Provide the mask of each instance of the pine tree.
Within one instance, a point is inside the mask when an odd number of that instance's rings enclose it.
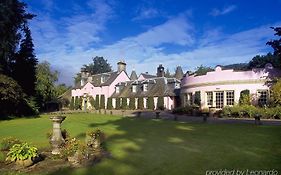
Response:
[[[120,98],[118,97],[117,96],[116,101],[115,109],[119,110],[121,106],[120,105]]]
[[[79,98],[79,108],[81,111],[82,107],[83,100],[81,95]]]
[[[113,108],[112,102],[112,98],[108,98],[107,103],[107,108],[108,110],[112,110]]]
[[[154,98],[152,97],[148,97],[147,101],[148,109],[154,110],[155,107],[154,102]]]
[[[134,110],[135,110],[135,98],[133,97],[131,97],[129,103],[129,109]]]
[[[20,48],[19,52],[16,54],[15,58],[15,62],[13,66],[13,71],[12,75],[13,77],[19,84],[22,88],[25,93],[29,96],[31,96],[35,95],[36,70],[37,60],[34,54],[34,50],[33,47],[34,47],[31,36],[31,32],[27,26],[24,27],[25,38],[21,41]]]
[[[137,105],[138,109],[143,110],[144,108],[144,104],[143,99],[144,98],[140,97],[138,99],[138,104]]]
[[[122,97],[121,109],[127,109],[128,104],[127,103],[127,98],[126,97]]]
[[[71,98],[70,106],[70,110],[74,110],[74,97]]]
[[[100,109],[105,109],[105,96],[103,95],[101,95],[100,104]]]
[[[164,110],[164,97],[163,96],[159,96],[157,100],[157,109],[162,110]]]
[[[100,109],[100,106],[99,95],[96,95],[95,102],[95,109],[98,110]]]

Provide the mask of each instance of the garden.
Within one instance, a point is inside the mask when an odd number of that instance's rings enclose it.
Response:
[[[65,143],[60,155],[51,155],[52,148],[50,142],[52,127],[52,122],[49,115],[42,115],[36,118],[22,118],[0,121],[0,137],[1,141],[0,170],[0,174],[46,174],[50,175],[63,174],[81,174],[83,175],[98,174],[204,174],[208,170],[232,169],[247,170],[272,170],[281,171],[280,165],[281,161],[280,157],[281,151],[280,126],[274,126],[247,124],[219,124],[191,123],[154,119],[150,119],[86,113],[79,113],[75,114],[67,114],[65,119],[62,123],[62,135],[65,139]],[[33,164],[26,166],[19,165],[13,160],[18,159],[27,159],[33,157]],[[29,150],[21,157],[13,156],[18,154],[17,150]],[[99,139],[99,143],[94,141]]]

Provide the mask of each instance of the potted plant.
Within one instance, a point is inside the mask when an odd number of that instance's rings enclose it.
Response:
[[[30,146],[26,143],[21,143],[23,144],[14,144],[10,149],[7,155],[7,159],[5,160],[14,161],[15,161],[17,165],[24,166],[24,167],[31,166],[33,163],[34,158],[35,158],[38,156],[37,149],[36,147]]]

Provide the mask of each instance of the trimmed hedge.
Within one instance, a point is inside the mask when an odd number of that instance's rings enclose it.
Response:
[[[248,117],[252,118],[256,116],[257,115],[261,116],[261,118],[270,119],[280,119],[281,117],[281,106],[269,108],[266,108],[256,107],[252,105],[236,105],[232,107],[227,106],[222,109],[221,113],[221,117],[232,117],[241,118]]]

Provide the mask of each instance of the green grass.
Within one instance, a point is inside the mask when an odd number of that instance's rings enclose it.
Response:
[[[133,118],[124,118],[116,116],[110,116],[90,114],[74,114],[68,115],[62,126],[69,131],[71,136],[81,139],[85,137],[85,132],[89,130],[99,128],[105,132],[107,136],[107,149],[112,154],[112,158],[106,158],[92,168],[82,168],[73,170],[67,169],[56,172],[53,174],[68,174],[72,175],[77,174],[88,175],[92,174],[99,175],[148,174],[165,174],[169,175],[174,174],[205,174],[206,170],[234,169],[243,170],[268,170],[273,169],[277,170],[281,173],[281,126],[258,126],[246,124],[205,124],[185,123],[170,121],[156,120]],[[9,136],[13,136],[39,147],[43,148],[49,145],[45,134],[51,129],[52,125],[47,115],[40,118],[28,119],[18,119],[0,122],[0,139]]]

